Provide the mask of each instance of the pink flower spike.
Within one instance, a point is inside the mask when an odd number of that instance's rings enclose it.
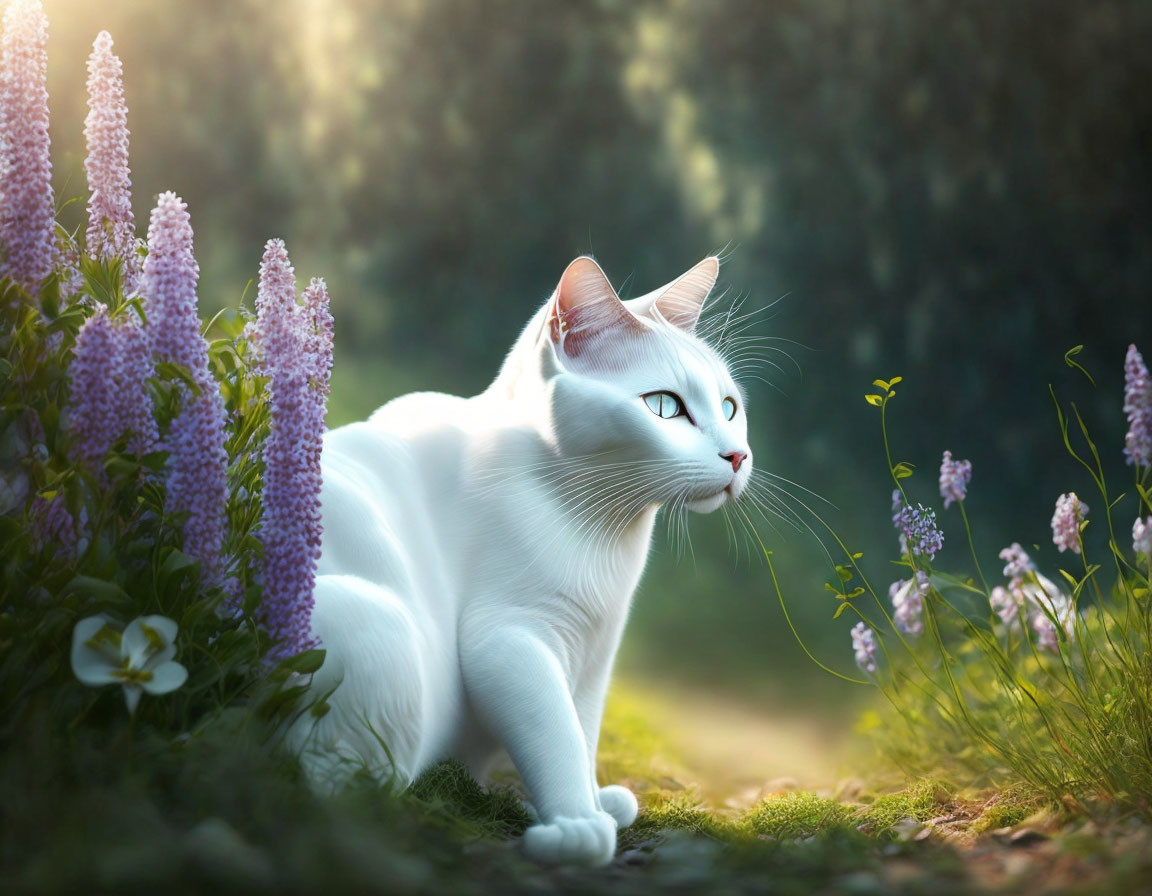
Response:
[[[55,212],[51,176],[48,97],[46,82],[48,21],[39,0],[15,0],[6,9],[0,41],[0,134],[4,135],[0,151],[0,276],[8,276],[35,295],[52,269],[55,257]]]
[[[969,460],[954,461],[950,451],[944,451],[939,476],[940,495],[944,500],[944,507],[948,508],[953,501],[962,502],[966,497],[966,491],[972,475],[972,466]]]
[[[1002,572],[1007,579],[1023,578],[1027,573],[1035,568],[1029,556],[1017,542],[999,552],[999,557],[1007,562]]]
[[[87,249],[90,256],[97,259],[122,259],[126,294],[135,292],[139,272],[136,251],[135,225],[131,205],[131,184],[129,162],[129,134],[120,60],[112,51],[113,41],[108,32],[103,31],[96,37],[88,63],[88,113],[85,124],[87,151],[85,166],[90,194],[88,205]]]
[[[921,570],[917,570],[914,578],[895,582],[888,589],[893,608],[893,621],[897,629],[907,635],[915,637],[924,633],[923,602],[931,590],[931,583],[927,574]]]
[[[1152,466],[1152,381],[1141,354],[1134,344],[1129,346],[1125,361],[1125,398],[1123,407],[1129,423],[1124,452],[1127,463],[1145,467]]]
[[[1068,550],[1080,555],[1081,549],[1080,528],[1089,511],[1089,506],[1081,501],[1074,492],[1061,495],[1057,501],[1055,510],[1051,523],[1053,534],[1053,541],[1058,547],[1061,553]]]
[[[851,634],[856,663],[861,670],[869,674],[875,674],[878,669],[878,662],[877,658],[879,647],[875,633],[866,623],[860,621],[851,629]]]

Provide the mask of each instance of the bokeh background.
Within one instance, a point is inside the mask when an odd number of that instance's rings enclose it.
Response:
[[[749,385],[758,464],[823,495],[833,506],[813,504],[886,586],[896,552],[877,414],[861,398],[875,377],[904,376],[891,421],[896,456],[917,466],[910,493],[940,510],[935,478],[943,448],[975,463],[970,509],[987,570],[1006,542],[1030,544],[1051,575],[1058,562],[1047,525],[1057,494],[1075,489],[1096,509],[1088,479],[1063,452],[1048,385],[1079,404],[1120,490],[1131,485],[1122,457],[1122,360],[1129,341],[1152,353],[1152,8],[1140,0],[976,0],[717,0],[710,2],[467,0],[102,0],[45,0],[51,22],[50,75],[57,196],[83,198],[84,63],[94,34],[108,28],[126,68],[136,206],[142,231],[157,192],[173,188],[189,202],[202,270],[202,312],[236,307],[256,271],[265,239],[284,236],[301,277],[327,277],[338,323],[331,425],[360,418],[391,397],[419,387],[474,394],[492,378],[508,346],[574,255],[593,252],[625,296],[647,292],[718,249],[727,254],[721,282],[750,309],[771,306],[757,332],[790,340]],[[693,520],[691,553],[660,542],[639,597],[621,662],[624,675],[821,720],[841,731],[862,692],[818,670],[794,643],[762,565],[714,517]],[[813,651],[833,668],[852,670],[846,616],[833,623],[829,560],[811,534],[763,525],[794,620]],[[939,561],[963,573],[969,568],[956,509],[940,513],[948,543]],[[1080,343],[1097,390],[1063,364],[1064,351]],[[83,201],[65,210],[80,221]]]

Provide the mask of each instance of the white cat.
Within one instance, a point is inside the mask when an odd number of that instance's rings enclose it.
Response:
[[[701,308],[718,277],[718,259],[709,257],[667,287],[623,303],[593,259],[582,256],[568,265],[553,295],[527,325],[489,389],[471,399],[422,392],[395,399],[363,422],[332,430],[323,443],[323,543],[312,624],[328,655],[313,688],[330,694],[330,711],[319,719],[306,715],[291,732],[312,778],[332,784],[360,765],[405,784],[437,761],[457,757],[480,778],[501,749],[506,749],[526,785],[538,820],[522,838],[526,855],[537,860],[598,865],[613,859],[617,830],[634,822],[637,799],[623,786],[598,787],[595,758],[606,689],[631,599],[646,561],[656,510],[675,502],[705,513],[739,497],[752,472],[743,396],[719,355],[693,333]]]

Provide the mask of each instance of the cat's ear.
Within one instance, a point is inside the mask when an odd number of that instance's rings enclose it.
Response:
[[[570,263],[564,272],[557,287],[548,321],[550,337],[555,345],[562,346],[565,354],[574,357],[586,348],[589,339],[615,331],[643,333],[644,327],[624,306],[601,268],[591,257],[581,256]]]
[[[719,272],[719,259],[712,255],[700,262],[660,292],[659,297],[653,302],[650,310],[678,328],[687,332],[693,332],[704,304],[716,283]]]

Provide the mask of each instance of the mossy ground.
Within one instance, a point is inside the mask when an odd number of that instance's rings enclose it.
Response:
[[[1017,793],[964,794],[941,782],[922,780],[896,792],[839,794],[783,789],[742,808],[714,808],[673,775],[689,776],[659,731],[644,724],[641,706],[623,694],[608,714],[602,778],[626,781],[640,793],[643,810],[635,825],[622,833],[616,863],[595,871],[543,868],[521,860],[514,839],[530,823],[513,779],[485,790],[456,765],[439,765],[401,796],[364,777],[331,799],[314,796],[293,764],[238,728],[195,735],[177,749],[141,738],[99,744],[78,734],[68,746],[33,736],[0,759],[0,874],[6,892],[132,892],[146,888],[175,892],[296,893],[651,893],[800,893],[1129,892],[1152,877],[1152,839],[1143,825],[1120,821],[1104,826],[1072,820]]]

